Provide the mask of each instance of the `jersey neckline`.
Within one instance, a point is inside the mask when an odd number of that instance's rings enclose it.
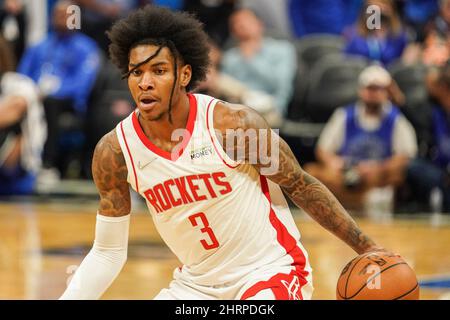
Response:
[[[149,150],[162,157],[168,160],[172,161],[176,161],[182,155],[192,136],[195,125],[195,122],[197,114],[197,100],[193,94],[188,94],[190,108],[186,128],[186,130],[183,135],[183,139],[181,144],[174,147],[171,153],[158,147],[154,144],[149,139],[144,132],[140,124],[137,115],[137,111],[133,112],[132,117],[133,126],[137,134],[141,141]]]

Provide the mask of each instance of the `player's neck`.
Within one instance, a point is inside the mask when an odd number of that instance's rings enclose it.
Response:
[[[168,142],[172,142],[172,135],[175,130],[180,129],[184,129],[186,128],[190,110],[190,105],[189,98],[187,94],[181,94],[177,99],[172,101],[172,105],[171,114],[172,121],[169,121],[169,112],[164,113],[160,119],[151,121],[139,119],[144,132],[150,140],[156,139],[161,140]]]

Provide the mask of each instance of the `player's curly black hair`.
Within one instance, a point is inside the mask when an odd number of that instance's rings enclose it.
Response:
[[[209,57],[209,52],[208,37],[203,29],[203,25],[192,15],[185,12],[175,12],[168,9],[152,5],[148,5],[133,12],[126,17],[115,23],[107,34],[112,43],[109,46],[110,57],[113,63],[117,65],[126,78],[129,74],[128,68],[129,60],[129,54],[132,49],[138,45],[147,44],[157,45],[161,48],[165,47],[169,48],[175,59],[175,70],[177,66],[177,60],[180,59],[185,64],[189,64],[192,68],[192,77],[187,89],[189,91],[195,88],[198,83],[205,79],[210,62]]]

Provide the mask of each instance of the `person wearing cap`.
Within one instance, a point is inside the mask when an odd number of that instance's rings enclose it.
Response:
[[[418,150],[415,131],[412,126],[395,105],[389,100],[389,89],[392,85],[392,77],[382,66],[372,65],[363,70],[359,78],[358,100],[350,105],[336,110],[322,131],[316,149],[316,156],[318,163],[309,164],[305,166],[306,171],[313,174],[330,188],[344,205],[351,209],[363,209],[367,192],[374,188],[380,188],[388,186],[399,186],[404,182],[405,169],[410,160],[416,156]]]

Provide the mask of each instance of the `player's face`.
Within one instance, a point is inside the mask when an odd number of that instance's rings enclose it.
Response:
[[[174,84],[174,60],[170,50],[165,47],[161,49],[158,55],[148,62],[140,66],[131,73],[128,78],[128,85],[133,98],[141,115],[144,119],[153,121],[161,119],[164,115],[168,113],[171,91]],[[152,45],[140,45],[130,50],[129,66],[129,70],[133,69],[136,65],[154,55],[160,47]],[[184,66],[178,69],[178,79],[182,73],[183,77],[182,79],[176,82],[172,100],[172,105],[176,102],[182,92],[183,86],[183,82],[185,70],[188,66]],[[177,62],[181,65],[181,60]]]

